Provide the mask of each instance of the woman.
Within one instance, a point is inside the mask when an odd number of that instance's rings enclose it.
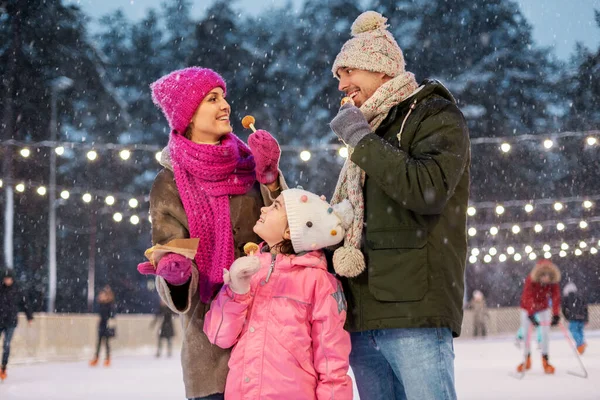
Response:
[[[203,331],[204,318],[209,309],[209,304],[223,284],[223,269],[229,267],[235,259],[243,255],[244,243],[260,241],[251,228],[259,217],[261,207],[268,205],[287,187],[278,169],[280,150],[277,142],[268,132],[260,130],[250,135],[247,146],[233,134],[229,118],[231,110],[226,98],[226,84],[220,75],[207,68],[192,67],[170,73],[151,85],[153,101],[162,109],[171,129],[168,147],[164,149],[161,164],[165,167],[156,176],[150,195],[150,212],[152,220],[152,244],[165,244],[174,239],[183,238],[199,238],[199,246],[193,261],[172,253],[162,256],[155,269],[150,263],[139,264],[138,269],[143,274],[156,274],[158,292],[170,309],[183,317],[182,365],[187,399],[223,399],[230,350],[221,349],[211,344]]]
[[[90,366],[96,366],[98,363],[102,341],[105,341],[106,355],[104,366],[110,366],[110,340],[114,335],[114,330],[108,326],[109,320],[115,318],[115,297],[109,285],[106,285],[100,292],[97,298],[100,318],[98,329],[98,338],[96,352],[94,359],[90,362]]]

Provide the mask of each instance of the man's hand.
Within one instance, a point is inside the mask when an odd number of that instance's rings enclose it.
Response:
[[[330,127],[338,137],[348,145],[352,147],[356,147],[360,140],[371,132],[370,126],[360,109],[355,106],[350,102],[348,102],[341,107],[338,113],[330,123]]]

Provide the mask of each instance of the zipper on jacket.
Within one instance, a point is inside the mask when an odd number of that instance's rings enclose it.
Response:
[[[403,121],[401,126],[400,131],[397,135],[397,137],[400,147],[401,138],[405,125],[406,122],[408,118],[412,112],[416,107],[416,105],[418,101],[418,99],[414,99],[414,100],[410,106],[409,110]]]
[[[272,254],[272,261],[270,265],[270,268],[266,277],[265,282],[266,283],[268,283],[271,275],[273,271],[276,259],[276,255],[274,254]]]

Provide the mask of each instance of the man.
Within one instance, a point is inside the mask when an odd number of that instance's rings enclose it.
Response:
[[[524,362],[518,365],[517,371],[521,373],[531,368],[530,339],[530,326],[541,327],[542,366],[546,374],[553,374],[556,370],[549,362],[549,334],[550,326],[556,326],[560,321],[560,307],[561,301],[559,284],[561,277],[561,273],[557,266],[547,259],[543,259],[537,263],[525,280],[520,306],[521,310],[521,327],[525,336],[524,357]],[[552,304],[548,303],[551,298]],[[537,313],[538,319],[535,318]]]
[[[340,175],[333,201],[349,198],[357,216],[343,246],[334,252],[333,261],[337,274],[349,277],[346,290],[349,305],[348,324],[352,339],[351,362],[361,399],[455,399],[453,338],[460,335],[467,245],[466,234],[466,215],[469,191],[470,144],[466,123],[451,94],[442,84],[429,79],[418,85],[412,73],[406,71],[402,52],[387,27],[385,18],[376,12],[369,11],[359,16],[352,26],[353,38],[346,42],[334,62],[332,71],[339,80],[339,89],[354,101],[345,104],[331,123],[331,128],[350,148],[350,155]]]
[[[12,338],[18,322],[17,316],[20,306],[25,312],[30,325],[33,318],[32,314],[27,304],[26,297],[18,286],[14,281],[13,272],[8,269],[4,271],[0,271],[0,276],[2,280],[0,284],[0,338],[4,333],[3,352],[0,368],[0,380],[5,380],[7,376],[6,371],[10,353],[10,346]]]

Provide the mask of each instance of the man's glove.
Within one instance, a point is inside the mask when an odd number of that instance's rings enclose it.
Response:
[[[356,147],[360,140],[371,132],[370,126],[360,109],[355,106],[349,101],[340,108],[338,113],[331,122],[330,126],[334,133],[345,143],[353,148]]]
[[[539,322],[535,319],[535,315],[529,315],[528,317],[531,322],[533,326],[537,327],[539,326]]]
[[[551,322],[551,326],[557,326],[559,324],[560,320],[560,316],[558,315],[554,315],[552,318]]]
[[[258,130],[251,134],[248,139],[248,145],[253,153],[256,165],[256,174],[258,182],[262,184],[270,184],[276,181],[279,175],[278,169],[281,152],[281,149],[276,139],[268,132],[264,130]]]

